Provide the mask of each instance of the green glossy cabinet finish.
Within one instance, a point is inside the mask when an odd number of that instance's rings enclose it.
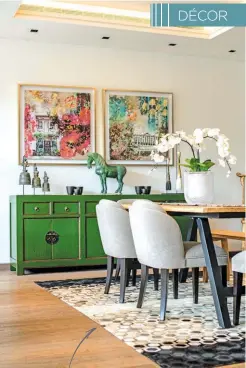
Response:
[[[49,203],[40,203],[36,202],[34,203],[25,203],[24,206],[24,215],[48,215],[50,211],[50,208]]]
[[[45,238],[46,233],[51,229],[52,220],[48,219],[24,219],[24,261],[49,260],[52,258],[52,246],[46,243]]]
[[[161,195],[86,195],[78,196],[56,195],[28,195],[24,196],[20,195],[10,197],[10,235],[11,249],[10,253],[11,261],[11,269],[16,271],[18,275],[22,275],[25,269],[38,268],[65,267],[95,265],[101,265],[106,264],[106,259],[101,242],[96,215],[96,205],[103,198],[112,200],[145,198],[157,202],[184,202],[184,198],[183,194],[163,194]],[[176,218],[185,239],[189,222],[188,218]],[[46,241],[46,234],[50,231],[54,231],[60,236],[56,244],[48,244]]]
[[[52,220],[52,230],[59,234],[59,241],[53,245],[52,259],[79,259],[80,253],[79,229],[79,220],[75,218],[62,218],[60,219],[56,219]]]

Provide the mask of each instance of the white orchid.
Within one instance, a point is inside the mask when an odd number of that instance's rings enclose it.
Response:
[[[215,137],[219,136],[220,130],[221,129],[215,128],[213,129],[207,129],[207,133],[208,137]]]
[[[181,142],[181,138],[173,135],[170,135],[168,141],[169,145],[173,147],[172,148],[174,148],[174,146],[180,143]]]
[[[162,143],[158,144],[156,147],[158,152],[160,153],[164,153],[168,151],[169,151],[170,148],[173,148],[169,146],[168,142],[164,143],[166,144]]]
[[[191,145],[193,146],[195,144],[195,140],[193,136],[191,135],[187,135],[186,137],[186,141]]]
[[[153,156],[153,160],[157,163],[162,163],[164,160],[164,156],[162,155],[157,154],[159,153],[155,153]]]
[[[203,130],[201,129],[196,129],[193,133],[195,144],[199,144],[202,143],[204,138],[203,137]]]
[[[225,167],[226,165],[226,163],[224,159],[220,159],[219,157],[218,161],[220,166]]]
[[[176,134],[181,138],[185,138],[186,137],[186,133],[182,130],[180,131],[176,131]]]
[[[156,144],[155,149],[151,154],[151,159],[157,163],[162,163],[166,158],[165,153],[172,149],[177,145],[181,144],[181,141],[189,144],[191,148],[192,152],[193,158],[197,160],[198,166],[205,163],[200,162],[200,152],[205,149],[204,140],[207,138],[216,141],[216,144],[218,151],[219,158],[218,159],[219,165],[223,167],[228,166],[229,170],[227,174],[227,178],[231,170],[230,165],[235,165],[237,160],[235,156],[230,154],[230,149],[229,138],[224,135],[220,133],[220,129],[216,128],[205,128],[203,129],[195,129],[192,135],[188,135],[182,130],[172,134],[167,134],[162,137]],[[206,162],[211,160],[207,160]]]
[[[230,155],[228,159],[228,162],[233,165],[234,164],[236,164],[237,160],[237,159],[234,155]]]

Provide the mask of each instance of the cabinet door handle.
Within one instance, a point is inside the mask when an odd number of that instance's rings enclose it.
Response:
[[[69,212],[71,210],[67,207],[64,208],[66,212]]]
[[[34,207],[34,209],[37,213],[38,212],[40,211],[39,207]]]

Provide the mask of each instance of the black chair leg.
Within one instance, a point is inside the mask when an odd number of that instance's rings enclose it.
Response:
[[[114,264],[114,258],[110,256],[107,256],[107,273],[105,289],[104,293],[107,294],[109,293],[109,291],[112,279],[113,270]]]
[[[169,274],[169,270],[167,269],[161,269],[161,298],[160,315],[160,319],[161,321],[165,320],[166,311],[168,292],[168,288]]]
[[[227,285],[227,265],[223,265],[225,266],[221,266],[221,274],[222,280],[222,284],[225,288]]]
[[[187,268],[183,269],[180,269],[179,276],[179,282],[181,283],[185,283],[187,279],[188,275],[188,273],[189,269]]]
[[[173,295],[174,299],[178,299],[178,290],[179,274],[179,270],[177,269],[173,269],[172,272],[173,288]]]
[[[234,325],[238,325],[239,323],[240,311],[241,297],[242,293],[242,289],[243,273],[235,272],[233,272],[233,281],[234,279],[233,288],[233,323]]]
[[[192,278],[193,294],[193,300],[194,304],[198,304],[199,285],[199,269],[197,266],[196,268],[192,268]]]
[[[119,277],[120,271],[120,259],[117,259],[117,263],[115,273],[115,282],[117,282]]]
[[[147,284],[148,278],[148,270],[149,270],[148,266],[142,265],[141,266],[141,283],[140,287],[139,296],[137,304],[137,308],[141,308],[143,303],[144,296]]]
[[[128,264],[127,259],[120,259],[121,276],[120,279],[120,303],[124,303],[125,297],[125,292],[127,280],[128,270]]]
[[[158,290],[159,278],[159,269],[153,268],[154,280],[154,290],[158,291],[156,290]]]
[[[137,269],[132,269],[132,286],[136,286],[136,279],[137,273]]]
[[[126,287],[130,286],[129,285],[131,272],[131,268],[128,267],[127,270],[127,274]]]

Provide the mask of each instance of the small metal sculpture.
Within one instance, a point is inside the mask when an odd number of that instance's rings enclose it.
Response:
[[[106,182],[107,177],[112,178],[116,178],[119,184],[117,190],[114,192],[121,194],[122,192],[123,187],[124,183],[123,184],[123,179],[126,174],[127,171],[125,167],[120,165],[115,166],[109,165],[106,162],[100,154],[96,153],[89,153],[88,155],[87,162],[87,166],[90,170],[92,167],[92,163],[95,162],[96,174],[100,176],[102,190],[101,193],[106,194],[107,192],[107,180]]]
[[[22,164],[23,170],[20,175],[19,178],[19,185],[22,185],[23,187],[23,196],[24,194],[24,186],[27,185],[31,185],[31,178],[30,174],[27,170],[27,167],[29,167],[29,165],[26,157],[24,155],[23,157]]]
[[[32,187],[34,190],[34,196],[35,194],[35,189],[37,188],[41,188],[41,180],[39,176],[39,172],[37,168],[37,166],[38,165],[34,164],[34,169],[33,174],[34,176],[32,180]]]
[[[43,179],[42,190],[44,192],[44,196],[46,192],[50,192],[50,189],[49,178],[46,171],[44,171],[44,175]]]

